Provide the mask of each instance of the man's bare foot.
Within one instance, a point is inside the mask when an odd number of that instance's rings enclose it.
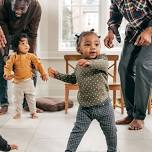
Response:
[[[20,113],[16,113],[13,118],[14,119],[20,119],[21,118],[21,114]]]
[[[129,125],[128,129],[131,130],[140,130],[144,128],[144,120],[142,120],[134,119]]]
[[[38,117],[36,112],[34,113],[32,113],[31,116],[32,119],[37,119]]]
[[[127,117],[124,118],[116,121],[116,125],[125,125],[130,124],[133,120],[133,118],[131,118],[127,116]]]

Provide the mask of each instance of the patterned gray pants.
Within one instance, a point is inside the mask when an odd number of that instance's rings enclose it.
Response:
[[[94,106],[90,107],[81,107],[80,105],[77,113],[76,122],[72,131],[70,135],[66,150],[65,152],[75,152],[77,148],[80,143],[82,138],[89,127],[92,121],[95,119],[99,122],[101,128],[105,136],[107,144],[108,149],[107,152],[116,152],[117,150],[117,130],[115,124],[114,114],[113,109],[111,103],[111,102],[109,99],[99,105]]]

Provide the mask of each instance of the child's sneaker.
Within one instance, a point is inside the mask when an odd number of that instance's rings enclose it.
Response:
[[[21,113],[16,113],[13,118],[14,119],[20,119],[21,117]]]
[[[37,119],[38,117],[36,112],[34,113],[32,113],[31,116],[32,119]]]

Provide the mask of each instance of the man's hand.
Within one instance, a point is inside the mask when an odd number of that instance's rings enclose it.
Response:
[[[47,74],[43,75],[41,77],[43,81],[47,81],[48,79],[48,78]]]
[[[90,62],[88,60],[84,59],[80,59],[77,63],[79,66],[85,67],[90,65]]]
[[[147,46],[151,44],[152,42],[152,27],[149,27],[147,28],[138,36],[136,40],[135,45],[140,46]]]
[[[1,48],[5,47],[6,43],[7,43],[4,32],[3,31],[0,25],[0,48]]]
[[[48,73],[49,77],[55,78],[58,72],[57,70],[51,67],[48,68]]]
[[[11,149],[12,150],[18,150],[18,146],[16,144],[12,144],[10,145]]]
[[[107,35],[104,40],[104,45],[108,48],[112,48],[114,46],[113,43],[114,38],[114,34],[112,30],[109,30]]]

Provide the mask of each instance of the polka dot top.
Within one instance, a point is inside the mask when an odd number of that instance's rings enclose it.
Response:
[[[92,106],[97,105],[109,98],[108,79],[108,60],[106,56],[107,55],[102,54],[98,56],[96,57],[98,58],[88,60],[90,63],[90,65],[86,67],[82,67],[78,65],[77,64],[74,73],[68,75],[66,74],[59,73],[56,75],[56,79],[58,79],[67,83],[78,84],[79,88],[77,96],[78,100],[78,101],[81,106],[88,107]]]

